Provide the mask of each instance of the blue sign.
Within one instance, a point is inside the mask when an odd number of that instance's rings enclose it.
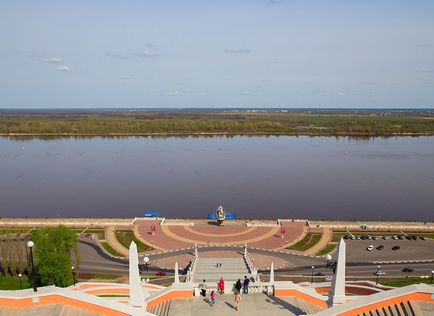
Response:
[[[160,213],[158,212],[145,212],[144,216],[148,218],[150,218],[159,217],[160,215]]]
[[[225,213],[225,220],[236,220],[237,218],[236,214],[232,213]],[[210,215],[209,213],[207,219],[212,220],[217,220],[217,214],[215,213],[211,213]]]

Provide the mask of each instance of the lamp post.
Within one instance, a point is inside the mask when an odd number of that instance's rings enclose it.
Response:
[[[377,266],[376,281],[376,285],[378,285],[379,277],[380,270],[381,266],[379,265]]]
[[[316,267],[312,266],[311,269],[311,283],[313,283],[314,272],[314,268]]]
[[[34,265],[33,252],[32,250],[34,246],[34,242],[31,240],[29,240],[27,244],[30,250],[31,264],[32,268],[32,272],[33,288],[34,292],[37,292],[36,281],[35,269]]]
[[[326,269],[330,268],[330,262],[332,258],[333,257],[329,254],[326,255],[326,261],[327,259],[326,264]]]
[[[431,273],[431,284],[433,284],[434,272],[434,270],[432,270]]]
[[[76,284],[76,276],[75,267],[73,266],[70,268],[72,269],[73,283],[74,287]]]
[[[20,282],[20,289],[22,289],[22,274],[21,273],[19,274],[18,275]]]
[[[148,272],[149,263],[150,261],[149,256],[148,258],[147,256],[143,258],[143,260],[145,267],[146,272]]]

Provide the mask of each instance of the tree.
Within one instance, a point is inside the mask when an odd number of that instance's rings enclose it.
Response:
[[[36,231],[32,234],[32,236],[34,243],[35,264],[40,277],[40,281],[41,285],[53,285],[64,287],[71,285],[73,283],[71,253],[76,251],[76,247],[77,237],[75,232],[68,229],[64,226],[61,225],[54,229],[47,229]]]

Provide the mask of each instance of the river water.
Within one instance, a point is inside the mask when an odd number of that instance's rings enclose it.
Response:
[[[325,137],[246,137],[176,138],[127,137],[123,138],[61,138],[48,140],[36,139],[27,140],[4,137],[0,138],[0,216],[7,217],[20,216],[129,217],[142,216],[144,211],[159,211],[162,216],[204,218],[221,204],[228,210],[243,218],[299,218],[322,219],[411,220],[434,220],[434,137],[409,137],[360,139]]]

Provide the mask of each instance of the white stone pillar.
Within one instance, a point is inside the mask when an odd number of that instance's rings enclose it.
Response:
[[[130,294],[129,305],[136,307],[141,307],[141,308],[145,307],[145,303],[144,296],[141,284],[139,269],[138,264],[138,255],[137,248],[136,244],[132,241],[129,248],[129,288]]]
[[[331,305],[340,304],[346,302],[345,291],[346,255],[346,244],[342,238],[339,242],[337,252],[336,254],[337,258],[337,263],[335,273],[333,277],[331,288],[329,295],[329,301]]]
[[[270,278],[269,282],[272,283],[274,283],[274,262],[271,263],[270,272]]]
[[[176,284],[180,283],[179,279],[179,275],[178,262],[175,262],[175,267],[174,282]]]

